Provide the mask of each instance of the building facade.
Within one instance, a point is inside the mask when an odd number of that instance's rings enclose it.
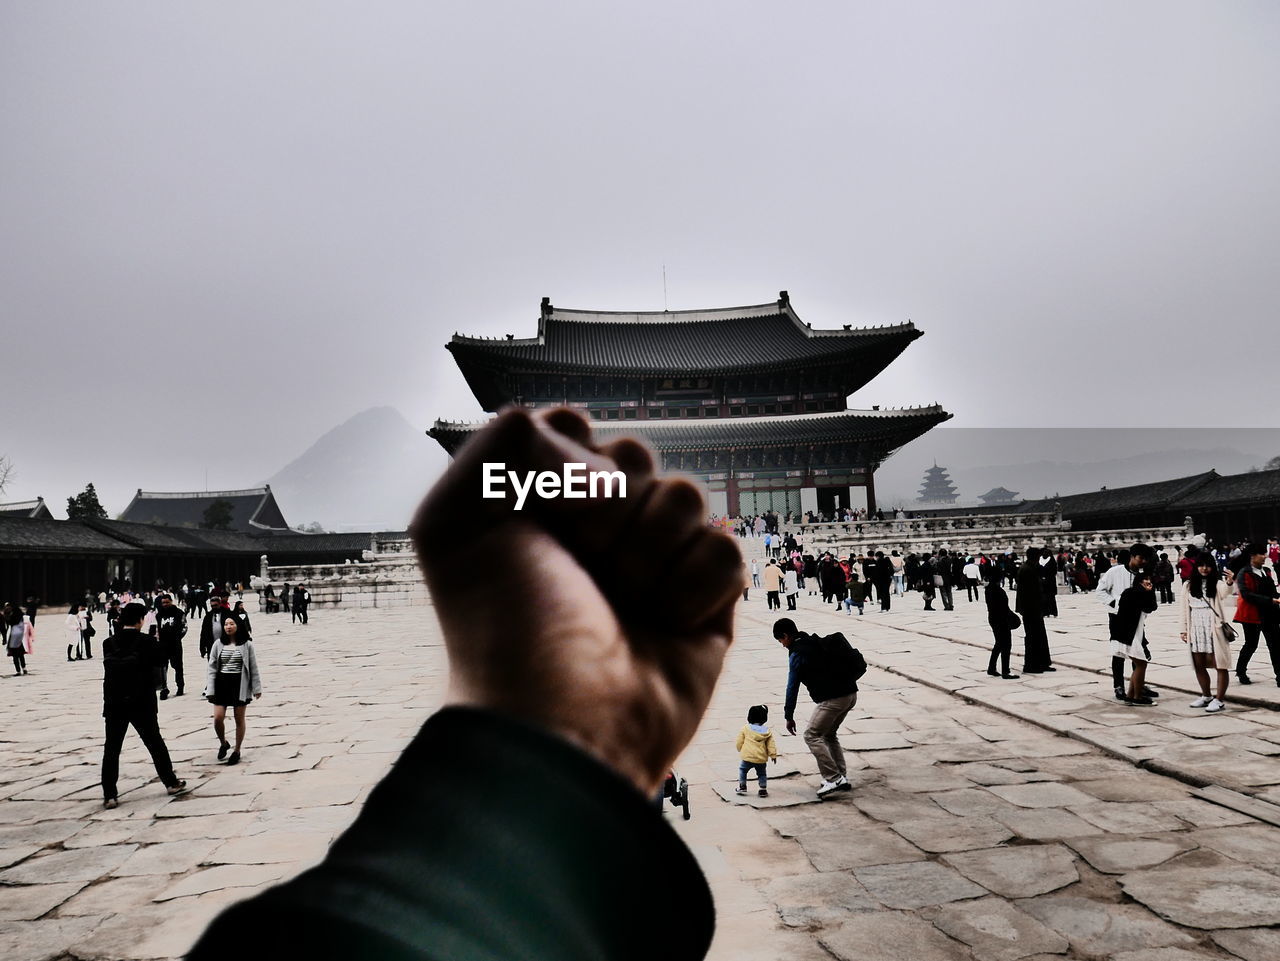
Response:
[[[479,404],[489,413],[511,404],[530,408],[569,406],[598,422],[597,433],[604,438],[626,434],[640,437],[657,453],[664,469],[693,475],[707,487],[712,514],[729,515],[814,510],[827,514],[849,504],[856,488],[864,489],[868,508],[875,510],[874,472],[892,452],[952,416],[937,406],[888,410],[850,410],[845,400],[891,364],[921,333],[913,324],[818,330],[798,318],[784,290],[776,303],[696,311],[614,312],[559,309],[543,298],[536,338],[479,338],[455,334],[448,347]],[[481,424],[439,421],[427,432],[452,455]]]

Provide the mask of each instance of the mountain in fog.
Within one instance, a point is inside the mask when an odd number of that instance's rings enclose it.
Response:
[[[294,526],[319,522],[326,530],[403,530],[426,490],[448,465],[448,455],[421,429],[413,427],[395,408],[380,407],[362,411],[320,437],[311,447],[268,480],[287,521]]]

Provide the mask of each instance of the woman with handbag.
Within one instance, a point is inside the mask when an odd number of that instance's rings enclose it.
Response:
[[[82,660],[82,640],[80,615],[81,605],[72,604],[64,622],[67,638],[67,661]],[[75,657],[71,656],[74,649]]]
[[[1189,580],[1182,585],[1180,603],[1182,640],[1189,645],[1194,672],[1202,695],[1189,705],[1213,713],[1223,710],[1232,664],[1230,642],[1236,635],[1225,616],[1225,605],[1232,591],[1223,580],[1214,558],[1207,553],[1198,558]],[[1216,696],[1210,692],[1209,668],[1217,671]]]
[[[208,660],[205,696],[214,705],[213,716],[214,731],[220,742],[218,760],[225,759],[228,766],[239,763],[246,730],[246,707],[251,701],[261,697],[262,689],[255,652],[250,636],[233,614],[229,612],[224,617],[222,638],[214,642]],[[231,748],[225,733],[225,714],[228,707],[233,709],[235,725],[235,747],[228,758],[228,752]]]

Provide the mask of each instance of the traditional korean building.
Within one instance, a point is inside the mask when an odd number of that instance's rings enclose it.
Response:
[[[979,495],[979,500],[985,506],[994,506],[1014,504],[1018,502],[1018,492],[1011,491],[1001,486],[993,489],[983,494]]]
[[[229,530],[250,533],[273,531],[288,532],[289,528],[269,486],[259,488],[208,492],[146,492],[138,489],[133,499],[120,516],[120,520],[155,525],[184,528],[200,528],[205,526],[205,512],[221,501],[225,506]]]
[[[46,519],[54,519],[42,496],[33,500],[0,504],[0,518]]]
[[[509,403],[527,407],[570,406],[598,421],[601,437],[628,434],[640,437],[661,456],[662,467],[696,476],[707,486],[712,513],[724,515],[815,510],[827,513],[850,503],[853,488],[864,488],[868,507],[875,511],[874,472],[890,454],[951,416],[938,406],[885,410],[852,410],[845,401],[893,362],[922,332],[911,324],[819,330],[798,318],[784,290],[776,303],[693,311],[613,312],[559,309],[543,298],[536,337],[481,338],[455,334],[448,347],[482,409],[493,413]],[[439,421],[427,432],[452,455],[481,424]]]
[[[952,504],[958,499],[958,492],[950,478],[947,469],[940,467],[936,463],[925,471],[922,486],[919,493],[918,502],[922,504]]]

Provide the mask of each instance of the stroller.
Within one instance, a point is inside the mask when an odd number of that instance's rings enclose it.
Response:
[[[687,780],[680,776],[672,769],[663,783],[661,799],[669,799],[675,807],[683,809],[683,820],[689,820],[691,816],[689,806],[689,788]]]

